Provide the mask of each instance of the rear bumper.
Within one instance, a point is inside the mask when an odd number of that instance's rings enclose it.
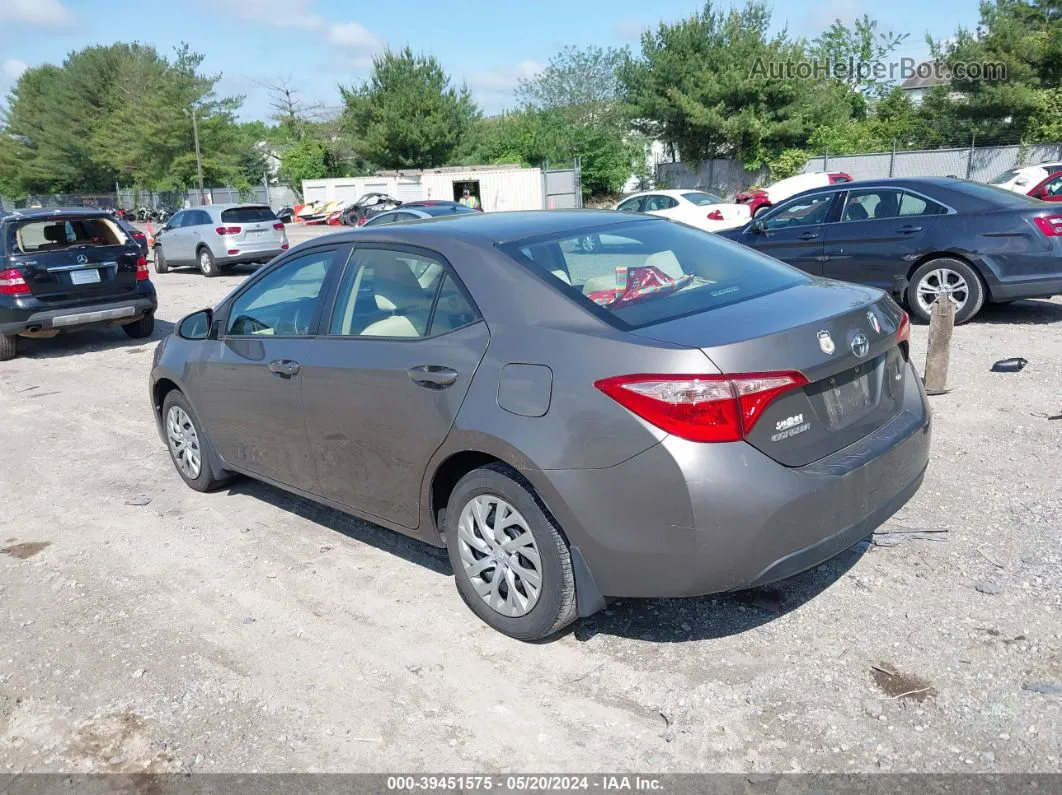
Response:
[[[242,251],[236,255],[216,255],[215,260],[218,265],[230,265],[252,263],[266,263],[288,250],[279,248],[256,251]]]
[[[607,597],[676,597],[728,591],[781,580],[825,561],[872,532],[917,492],[927,467],[931,432],[928,406],[913,367],[908,381],[919,386],[907,390],[903,412],[876,432],[812,465],[791,468],[783,466],[746,443],[697,444],[672,437],[619,465],[605,469],[526,472],[581,554],[600,592]]]
[[[132,297],[121,300],[103,301],[45,310],[37,300],[27,301],[25,305],[14,304],[0,304],[0,334],[16,334],[33,328],[66,330],[103,323],[115,322],[120,323],[130,322],[157,309],[157,300],[153,286],[148,290],[142,288]]]

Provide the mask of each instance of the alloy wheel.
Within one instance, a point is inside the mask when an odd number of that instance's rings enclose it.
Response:
[[[919,282],[916,289],[916,299],[921,309],[927,314],[931,313],[933,304],[941,294],[950,291],[951,300],[957,312],[964,307],[969,297],[970,290],[964,275],[945,267],[939,267],[926,273]]]
[[[191,480],[198,478],[201,471],[202,461],[202,453],[198,435],[190,417],[181,407],[175,405],[170,408],[167,417],[167,438],[171,453],[177,466],[182,473]]]
[[[510,503],[494,495],[484,494],[472,498],[462,509],[458,522],[458,549],[465,574],[479,595],[493,610],[506,617],[520,617],[530,612],[538,601],[542,588],[542,565],[538,549],[526,520]]]

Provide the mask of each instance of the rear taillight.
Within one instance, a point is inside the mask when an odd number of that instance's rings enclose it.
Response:
[[[278,222],[273,225],[273,229],[276,230],[280,231],[284,230],[284,225],[282,222]]]
[[[366,217],[362,217],[358,218],[356,222],[356,226],[361,226],[365,224],[368,220],[367,215]]]
[[[144,257],[138,257],[136,264],[136,281],[147,281],[150,277],[147,259]]]
[[[749,434],[766,408],[781,394],[809,383],[804,375],[795,371],[725,375],[632,375],[611,377],[595,382],[595,387],[641,418],[674,435],[695,442],[728,442],[741,440]]]
[[[146,234],[139,232],[134,232],[132,236],[136,241],[141,242],[146,242]]]
[[[897,326],[897,343],[909,343],[910,337],[910,319],[907,312],[903,311]]]
[[[31,293],[30,289],[21,272],[17,269],[10,269],[0,270],[0,295],[10,296],[25,295]]]
[[[707,220],[720,221],[724,220],[724,216],[720,210],[717,209],[712,211],[707,214]]]
[[[284,243],[281,245],[281,249],[286,250],[289,248],[289,244],[288,243]]]
[[[228,235],[235,235],[241,233],[241,227],[237,226],[231,226],[227,227],[217,227],[215,231],[219,235],[223,236]]]
[[[228,255],[234,255],[239,254],[240,249],[228,249],[227,252]]]
[[[1045,236],[1062,236],[1062,215],[1051,215],[1053,216],[1038,217],[1034,219],[1035,224]]]

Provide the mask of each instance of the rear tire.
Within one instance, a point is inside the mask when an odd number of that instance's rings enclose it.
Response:
[[[560,530],[526,480],[502,465],[492,465],[471,472],[460,480],[450,496],[444,520],[444,529],[448,551],[459,593],[472,611],[494,629],[519,640],[534,641],[549,637],[576,619],[577,609],[574,575],[568,546]]]
[[[123,325],[123,329],[130,338],[137,339],[141,339],[151,337],[154,331],[154,317],[152,313],[147,313],[135,322]]]
[[[159,274],[163,274],[169,272],[169,266],[161,246],[157,246],[154,250],[155,271]]]
[[[199,267],[204,276],[209,277],[215,277],[219,275],[220,269],[216,262],[212,253],[208,248],[204,247],[198,251],[198,257]]]
[[[924,323],[929,323],[933,297],[943,284],[956,288],[954,300],[956,304],[955,324],[959,325],[969,321],[981,310],[986,298],[986,289],[978,273],[964,261],[950,257],[938,257],[925,262],[912,274],[906,296],[908,307],[913,317]]]
[[[178,473],[187,485],[196,491],[207,492],[224,485],[232,477],[214,478],[211,462],[214,458],[213,449],[200,424],[183,393],[175,389],[166,395],[162,410],[163,428],[171,458]]]
[[[18,356],[18,337],[13,335],[6,335],[0,334],[0,361],[6,361],[14,359]]]

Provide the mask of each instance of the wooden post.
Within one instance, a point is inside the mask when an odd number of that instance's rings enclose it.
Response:
[[[950,358],[950,349],[955,317],[955,306],[951,298],[951,290],[945,290],[939,293],[932,307],[925,367],[925,388],[928,395],[939,395],[948,392],[947,381]]]

